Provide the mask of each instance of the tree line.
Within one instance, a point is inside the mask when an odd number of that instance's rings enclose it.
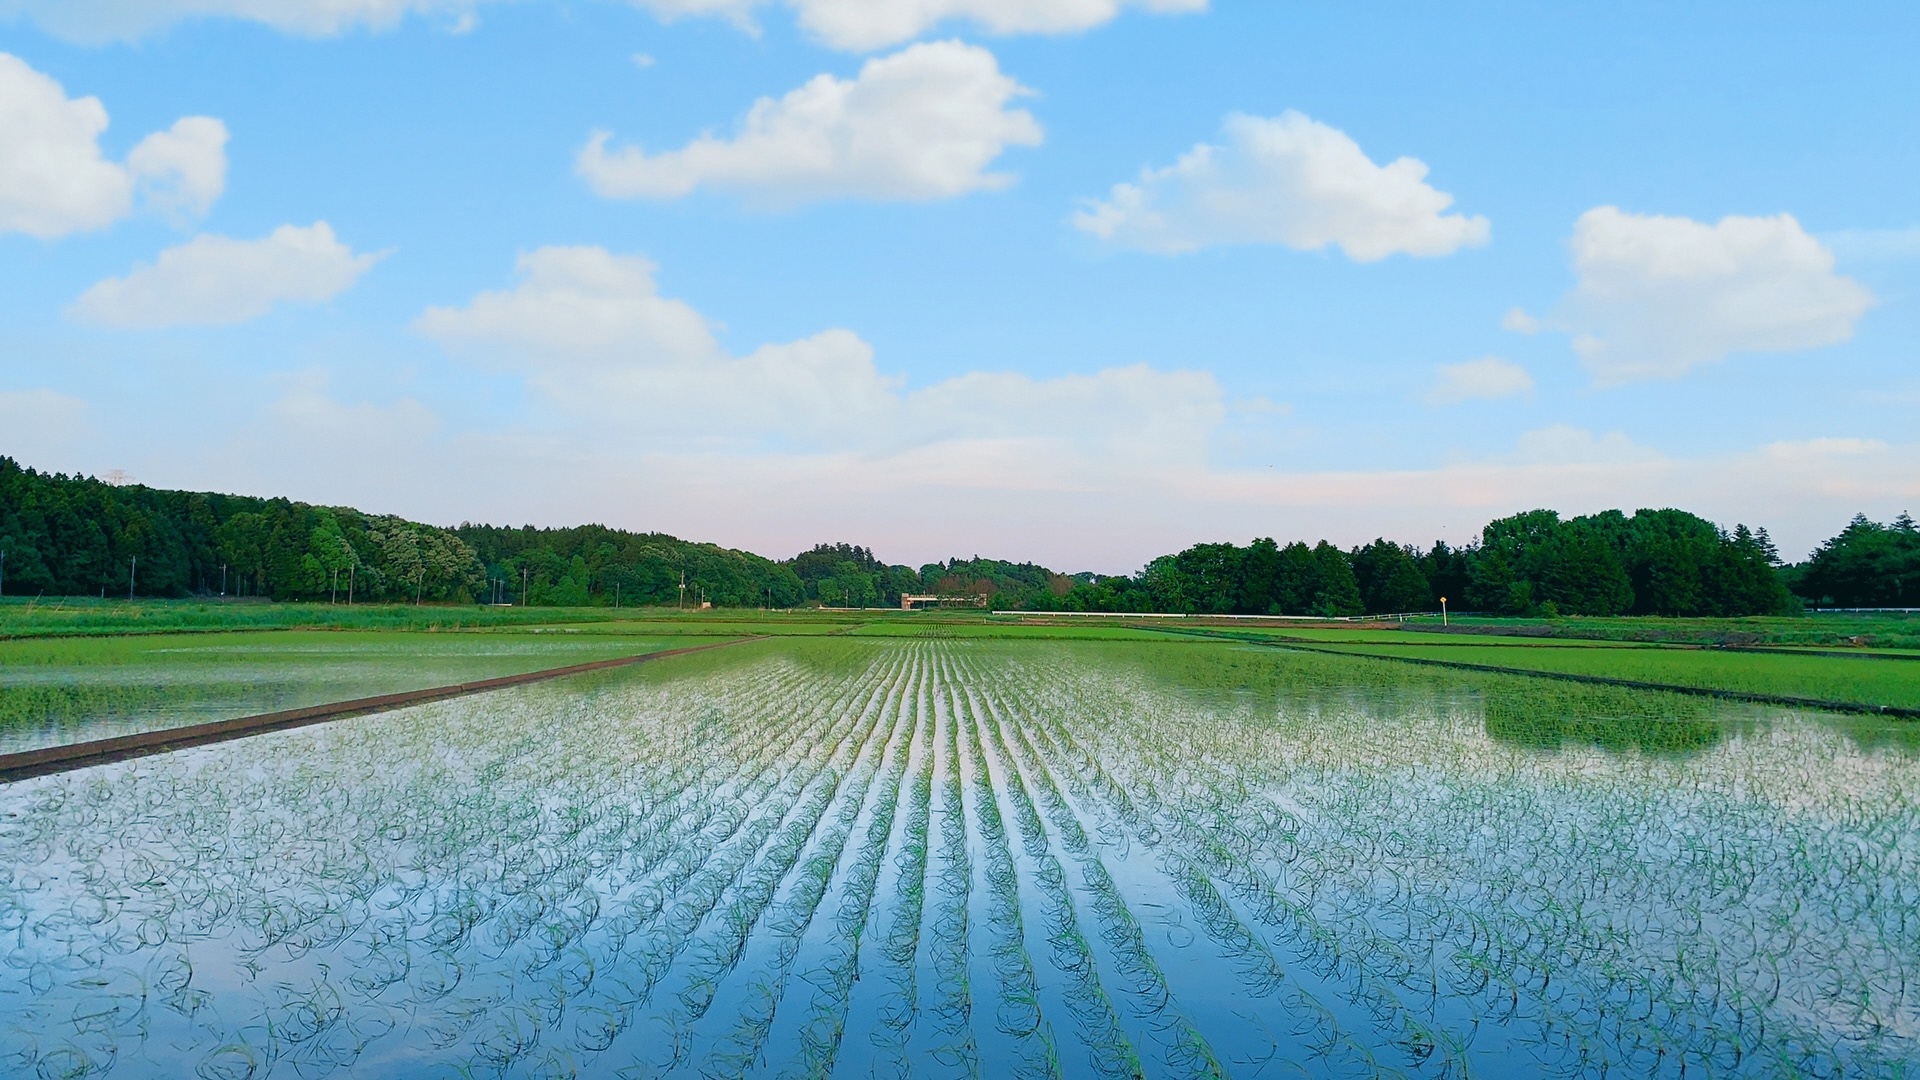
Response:
[[[1821,545],[1806,562],[1786,569],[1784,576],[1794,593],[1818,605],[1840,607],[1897,607],[1920,608],[1920,529],[1909,514],[1903,513],[1889,524],[1878,524],[1859,514],[1837,535]]]
[[[790,568],[756,555],[658,534],[637,534],[595,526],[562,529],[506,528],[470,524],[450,529],[339,507],[320,507],[288,500],[110,485],[95,478],[42,473],[0,456],[0,590],[9,595],[220,596],[296,601],[435,602],[506,602],[542,605],[673,604],[684,598],[726,606],[794,606],[805,602],[804,590]]]
[[[1155,559],[1134,576],[1062,575],[1035,564],[959,558],[915,568],[884,564],[867,548],[849,544],[819,545],[789,561],[808,599],[834,606],[895,606],[903,593],[984,595],[995,609],[1335,616],[1433,611],[1445,596],[1454,610],[1507,615],[1741,615],[1782,613],[1796,608],[1778,553],[1764,529],[1725,531],[1695,514],[1669,509],[1603,513],[1564,520],[1552,510],[1531,511],[1489,522],[1476,543],[1455,549],[1441,541],[1426,549],[1379,539],[1358,548],[1259,537],[1248,544],[1206,543]]]
[[[1674,508],[1570,517],[1539,509],[1491,521],[1473,544],[1422,548],[1381,539],[1347,550],[1326,541],[1204,543],[1153,560],[1134,575],[1061,574],[1034,563],[958,557],[914,567],[884,564],[870,549],[846,543],[822,544],[782,562],[714,545],[593,525],[550,529],[466,524],[448,529],[341,507],[319,507],[284,499],[173,491],[35,471],[0,456],[0,589],[10,595],[254,596],[282,600],[501,602],[547,605],[895,607],[906,594],[981,596],[998,609],[1316,615],[1433,611],[1443,595],[1454,610],[1510,615],[1740,615],[1780,613],[1802,605],[1920,607],[1920,530],[1907,514],[1884,526],[1859,515],[1800,565],[1784,565],[1765,529],[1723,528]]]
[[[317,507],[289,500],[164,490],[138,485],[115,486],[93,478],[40,473],[0,456],[0,564],[6,594],[90,595],[167,597],[217,595],[281,599],[468,600],[479,593],[484,574],[471,549],[449,531],[391,516],[372,515],[348,508]]]
[[[510,527],[462,524],[451,532],[474,552],[488,583],[487,595],[503,602],[573,606],[614,605],[663,606],[792,607],[805,603],[808,597],[802,583],[789,566],[753,554],[714,545],[684,541],[663,533],[636,533],[595,525],[560,528]]]
[[[1065,610],[1343,616],[1433,611],[1445,597],[1452,610],[1517,616],[1602,615],[1726,616],[1783,613],[1796,607],[1780,571],[1780,558],[1765,531],[1738,526],[1730,533],[1691,513],[1669,509],[1603,513],[1564,520],[1552,510],[1535,510],[1489,522],[1477,542],[1457,549],[1439,541],[1427,550],[1382,539],[1346,551],[1328,542],[1279,544],[1267,537],[1246,545],[1203,544],[1152,561],[1138,575],[1079,583],[1049,606]]]

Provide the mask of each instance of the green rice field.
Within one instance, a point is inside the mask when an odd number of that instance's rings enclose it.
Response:
[[[1160,634],[1139,641],[854,634],[785,637],[0,785],[0,1073],[11,1076],[250,1077],[1913,1077],[1920,1064],[1920,725]],[[1638,662],[1645,649],[1514,649],[1516,654]],[[160,660],[57,659],[47,669],[164,667]],[[578,648],[595,635],[506,635],[501,641]]]
[[[1920,709],[1920,661],[1896,656],[1791,655],[1786,652],[1630,647],[1600,648],[1406,643],[1402,642],[1316,643],[1315,647],[1353,654],[1440,661],[1604,677],[1688,687]]]

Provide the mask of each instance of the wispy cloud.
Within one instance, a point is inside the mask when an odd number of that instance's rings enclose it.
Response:
[[[339,240],[325,221],[305,227],[286,225],[255,241],[206,234],[161,252],[153,264],[139,266],[124,277],[104,279],[88,289],[68,308],[67,315],[75,321],[124,329],[230,325],[257,318],[281,302],[318,303],[340,295],[386,254],[357,254]]]
[[[1488,356],[1473,360],[1439,366],[1436,383],[1426,396],[1427,404],[1439,406],[1451,405],[1473,400],[1494,400],[1528,394],[1534,389],[1534,381],[1530,373],[1522,366],[1497,356]]]

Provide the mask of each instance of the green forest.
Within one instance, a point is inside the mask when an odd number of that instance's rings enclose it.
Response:
[[[868,547],[825,543],[782,562],[720,546],[593,525],[547,528],[463,524],[453,529],[291,500],[165,490],[41,472],[0,456],[0,593],[17,596],[219,596],[305,601],[753,607],[897,607],[903,594],[982,596],[996,609],[1326,615],[1429,611],[1445,596],[1452,611],[1524,616],[1597,615],[1725,616],[1786,613],[1805,606],[1920,607],[1920,530],[1907,514],[1883,525],[1858,515],[1802,563],[1784,566],[1764,528],[1726,530],[1681,509],[1614,511],[1565,519],[1546,509],[1490,521],[1475,544],[1424,548],[1380,539],[1350,550],[1322,541],[1207,543],[1155,559],[1134,575],[1061,574],[1039,565],[970,557],[912,567],[882,563]]]

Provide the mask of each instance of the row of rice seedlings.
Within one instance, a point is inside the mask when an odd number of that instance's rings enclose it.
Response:
[[[1381,1030],[1382,1039],[1403,1045],[1413,1062],[1429,1067],[1440,1065],[1440,1072],[1457,1071],[1461,1063],[1444,1054],[1434,1061],[1435,1041],[1426,1023],[1400,1006],[1393,989],[1380,985],[1366,970],[1357,967],[1347,972],[1343,980],[1349,983],[1348,996],[1357,991],[1363,996],[1354,1003],[1368,1002],[1365,1011],[1387,1027]],[[1244,869],[1234,865],[1239,860],[1218,850],[1218,821],[1208,828],[1193,828],[1189,817],[1176,804],[1167,822],[1185,848],[1213,855],[1222,884],[1245,900],[1253,900],[1252,912],[1269,916],[1274,908],[1270,889],[1262,890],[1258,881],[1246,881]],[[1305,956],[1324,978],[1341,977],[1340,951],[1343,947],[1341,937],[1321,931],[1305,939],[1316,947]],[[1205,903],[1220,893],[1188,868],[1175,868],[1184,894]],[[1329,1024],[1316,1041],[1317,1052],[1324,1055],[1334,1050],[1337,1027]],[[1085,768],[1098,768],[1084,749],[1063,751],[1057,759],[1080,762]],[[1230,942],[1235,936],[1230,923],[1223,926],[1217,917],[1208,917],[1203,924],[1217,927]],[[1306,999],[1297,1004],[1309,1015],[1325,1010],[1315,1002]],[[1356,1053],[1364,1049],[1347,1034],[1337,1040]],[[1071,745],[1071,734],[1056,725],[1052,729]],[[1052,716],[1059,711],[1038,707],[1036,713]],[[1230,921],[1242,922],[1236,915]]]
[[[1069,774],[1084,805],[1097,807],[1124,825],[1133,838],[1153,852],[1173,891],[1186,901],[1202,929],[1218,950],[1218,961],[1231,967],[1252,999],[1272,1001],[1284,1007],[1287,1015],[1268,1019],[1287,1023],[1287,1042],[1306,1045],[1321,1070],[1360,1066],[1362,1062],[1336,1060],[1353,1045],[1328,1008],[1296,980],[1288,980],[1286,971],[1262,939],[1252,931],[1193,860],[1181,853],[1190,847],[1162,834],[1147,814],[1092,756],[1074,743],[1054,710],[1034,709],[1025,714],[1053,760],[1075,766]],[[1241,1014],[1236,1017],[1266,1031],[1265,1040],[1254,1040],[1234,1064],[1265,1069],[1279,1058],[1280,1040],[1260,1017]],[[1018,692],[1018,683],[1003,678],[994,684],[1002,692]],[[1305,1065],[1296,1060],[1284,1063],[1305,1071]],[[1199,978],[1213,979],[1212,971],[1202,970]]]
[[[652,917],[668,902],[671,884],[682,880],[701,864],[714,847],[731,839],[750,818],[746,810],[762,797],[795,783],[790,771],[782,768],[777,755],[749,751],[698,755],[695,759],[739,763],[734,768],[717,770],[713,780],[695,785],[675,785],[674,797],[659,801],[664,810],[661,826],[627,844],[615,875],[607,876],[625,916],[616,924],[624,936],[631,937],[639,928],[635,920]],[[769,723],[769,734],[776,738],[797,737],[831,746],[839,720],[797,711],[798,724]],[[697,854],[687,851],[690,846],[700,848]],[[765,736],[754,734],[756,743]]]
[[[726,901],[699,925],[699,939],[688,962],[677,970],[682,989],[710,986],[734,966],[757,920],[820,819],[820,812],[832,802],[850,775],[848,755],[856,761],[870,741],[876,700],[886,692],[885,679],[880,684],[864,687],[865,701],[848,702],[845,713],[855,721],[848,738],[840,743],[810,792],[791,806],[777,836],[755,855],[749,870],[726,885]]]
[[[970,776],[968,814],[979,856],[974,894],[978,924],[989,944],[975,952],[976,984],[994,986],[992,1025],[977,1025],[981,1061],[999,1075],[1057,1080],[1063,1075],[1052,1025],[1042,1005],[1039,982],[1027,945],[1027,930],[1022,910],[1019,878],[992,771],[966,675],[956,669],[945,649],[938,658],[944,677],[946,707],[963,730],[964,774]]]
[[[703,1015],[720,976],[729,971],[767,903],[838,792],[852,760],[867,743],[878,720],[878,712],[868,706],[879,677],[829,701],[824,711],[845,719],[830,746],[814,748],[807,767],[790,774],[780,795],[724,845],[703,860],[650,927],[639,965],[645,991],[635,1006],[658,1002],[662,1011],[623,1037],[628,1046],[665,1049],[663,1067],[685,1065],[692,1050],[691,1024]],[[684,965],[675,966],[684,951],[703,940],[717,942]],[[712,930],[704,940],[700,931],[712,921]]]
[[[551,834],[556,831],[563,835],[567,834],[567,828],[563,822],[561,827],[543,838],[538,831],[524,828],[528,816],[522,811],[513,811],[509,807],[510,812],[500,815],[510,823],[509,828],[513,832],[526,834],[518,837],[521,846],[541,847],[543,842],[549,845],[559,838]],[[506,887],[522,900],[534,895],[540,890],[530,889],[529,883],[516,877],[513,883]],[[298,1034],[302,1030],[299,1024],[281,1023],[281,1029]],[[447,1007],[447,1012],[457,1012],[467,1007],[464,1003],[456,1001]],[[539,870],[535,876],[543,879],[551,877],[547,870]],[[276,962],[285,968],[290,958],[282,957]],[[304,1045],[313,1045],[315,1040],[305,1036],[302,1041]],[[288,906],[289,910],[297,910],[306,905],[296,903]],[[565,842],[573,843],[575,838],[569,836]],[[469,976],[469,985],[473,985],[473,976]]]
[[[907,1054],[915,1062],[935,1061],[951,1071],[965,1075],[978,1074],[980,1065],[973,1029],[973,990],[969,960],[971,923],[969,917],[972,872],[956,718],[949,709],[941,670],[936,663],[931,669],[926,698],[937,755],[934,818],[937,839],[929,854],[927,933],[923,935],[918,963],[922,993]]]
[[[739,951],[748,945],[743,935],[733,947],[738,961],[756,972],[744,985],[744,995],[754,1006],[743,1011],[735,1024],[716,1038],[716,1045],[709,1053],[693,1055],[707,1072],[738,1076],[765,1064],[764,1050],[802,948],[832,884],[839,875],[841,861],[858,822],[870,809],[869,797],[877,788],[880,799],[894,799],[897,790],[880,781],[885,762],[894,756],[900,731],[911,721],[899,704],[901,686],[912,677],[911,666],[903,664],[869,707],[875,710],[879,737],[863,743],[844,780],[837,811],[822,818],[798,862],[789,862],[787,893],[764,914],[764,929],[753,936],[751,964]]]
[[[728,960],[728,947],[732,947],[735,956],[754,920],[746,916],[752,914],[739,903],[744,895],[740,877],[735,879],[729,887],[733,902],[720,913],[709,913],[704,921],[707,931],[687,963],[674,972],[674,988],[667,989],[664,999],[668,1005],[668,1013],[678,1013],[678,1024],[669,1023],[676,1034],[676,1048],[690,1045],[684,1037],[692,1035],[689,1026],[694,1018],[688,1015],[685,994],[708,994],[704,986],[717,986],[720,980],[708,976],[707,984],[703,985],[703,977],[699,965],[708,965],[708,969],[724,969]],[[746,875],[759,881],[763,892],[769,882],[776,882],[778,875],[768,869],[771,864],[774,869],[792,863],[776,857],[768,864],[768,857],[762,853],[754,871]],[[869,707],[853,707],[850,703],[840,708],[847,715],[868,717]],[[797,825],[785,834],[790,844],[800,831]],[[845,761],[840,761],[832,776],[843,776],[845,772]],[[750,986],[742,994],[755,996],[755,990]],[[732,944],[726,944],[728,931],[733,933]],[[764,1006],[766,995],[760,994],[757,999]],[[716,970],[715,974],[725,975],[727,970]],[[866,745],[866,736],[862,736],[859,744]],[[716,957],[723,963],[713,965]],[[692,1053],[687,1048],[679,1053]],[[867,694],[874,692],[871,687]]]
[[[987,713],[975,729],[984,728],[984,742],[997,787],[1017,826],[1022,842],[1015,861],[1024,892],[1032,897],[1041,922],[1028,930],[1030,955],[1038,944],[1045,944],[1054,971],[1063,977],[1059,1002],[1074,1020],[1086,1067],[1094,1076],[1131,1078],[1145,1076],[1145,1066],[1101,978],[1098,959],[1085,935],[1064,867],[1054,852],[1055,842],[1038,810],[997,718]],[[1061,1049],[1066,1071],[1079,1072],[1079,1066]],[[1043,1014],[1057,1015],[1064,1010],[1050,1008],[1043,993]]]
[[[613,894],[615,916],[605,922],[611,933],[596,933],[593,954],[578,944],[565,951],[569,961],[550,972],[542,971],[542,961],[555,950],[521,946],[504,952],[483,971],[500,984],[500,976],[511,971],[503,987],[470,977],[465,985],[472,988],[446,1008],[438,1040],[446,1048],[467,1037],[471,1060],[497,1068],[513,1067],[541,1043],[543,1030],[557,1027],[571,1004],[578,1004],[573,1041],[582,1053],[604,1048],[631,1019],[630,988],[604,982],[594,985],[595,955],[611,969],[637,924],[634,897],[659,884],[638,874],[642,884],[625,895]],[[541,934],[551,943],[562,935],[559,920],[553,918],[572,892],[582,907],[598,906],[583,880],[570,880],[550,893],[530,894]],[[732,815],[717,829],[703,834],[707,840],[721,840],[745,824],[742,815]],[[488,1007],[488,1002],[506,998],[522,1004],[514,1011]],[[545,1001],[545,1015],[528,1015],[527,1004]],[[591,914],[585,919],[564,920],[575,925],[594,925]],[[554,783],[565,784],[564,775],[552,777]],[[579,852],[560,847],[569,857]],[[689,817],[687,822],[698,825],[699,818]],[[738,783],[738,773],[725,783]]]
[[[1373,931],[1388,913],[1376,893],[1377,881],[1368,878],[1365,882],[1349,881],[1336,893],[1346,901],[1365,908],[1365,920],[1338,919],[1343,913],[1336,908],[1330,913],[1336,917],[1331,933],[1325,933],[1324,956],[1352,960],[1350,977],[1378,984],[1384,974],[1421,996],[1431,997],[1432,979],[1419,973],[1417,965],[1407,964],[1398,943]],[[1401,1016],[1401,1025],[1417,1025],[1429,1029],[1408,1040],[1397,1040],[1409,1052],[1423,1058],[1431,1056],[1436,1040],[1444,1050],[1449,1042],[1443,1029],[1434,1029],[1415,1018]],[[1239,831],[1230,821],[1215,819],[1196,832],[1203,836],[1231,838]],[[1329,880],[1340,880],[1339,867],[1327,867],[1323,872],[1306,874],[1310,893],[1323,889]],[[1340,851],[1346,866],[1370,866],[1369,861],[1351,850]],[[1216,805],[1244,805],[1245,791],[1226,795],[1216,800]],[[1385,995],[1375,995],[1391,1014],[1400,1011],[1391,1003],[1391,990]],[[1326,918],[1326,910],[1316,917]],[[1309,905],[1316,898],[1308,895]],[[1315,851],[1327,850],[1314,845]]]
[[[1752,891],[1750,880],[1723,896],[1701,895],[1696,883],[1713,879],[1711,874],[1691,875],[1684,865],[1650,875],[1638,862],[1609,877],[1601,889],[1564,900],[1566,873],[1578,870],[1560,865],[1568,850],[1578,852],[1581,832],[1592,828],[1575,806],[1571,838],[1550,834],[1549,849],[1520,864],[1530,868],[1498,887],[1504,900],[1493,912],[1497,927],[1487,950],[1497,978],[1511,987],[1510,999],[1531,996],[1558,1027],[1571,1033],[1563,1042],[1591,1041],[1588,1032],[1601,1024],[1613,1029],[1606,1041],[1642,1070],[1668,1063],[1736,1061],[1758,1048],[1726,1037],[1742,1031],[1749,1040],[1759,1029],[1739,1014],[1700,1021],[1721,1011],[1723,982],[1738,987],[1747,964],[1728,956],[1727,944],[1748,957],[1758,955],[1753,943],[1739,941],[1741,924],[1721,924],[1707,933],[1706,904],[1734,911],[1769,903],[1764,890]],[[1673,842],[1698,828],[1715,836],[1709,857],[1739,861],[1729,845],[1773,847],[1778,824],[1744,821],[1737,807],[1708,805],[1711,821],[1693,820],[1702,807],[1660,807],[1644,821],[1645,850],[1662,865],[1666,850],[1697,845]],[[1676,963],[1654,970],[1664,976],[1643,1013],[1634,1005],[1623,1022],[1604,1004],[1612,995],[1611,976],[1596,983],[1590,973],[1620,966],[1610,958],[1615,940],[1626,941],[1613,917],[1623,903],[1625,912],[1644,912],[1630,932],[1634,950],[1671,956]],[[1712,965],[1688,963],[1688,952],[1712,954]]]
[[[815,988],[805,1016],[783,1042],[776,1035],[766,1049],[765,1062],[781,1075],[818,1078],[832,1074],[842,1047],[854,985],[860,978],[861,945],[876,917],[876,890],[893,837],[894,823],[903,797],[919,714],[911,706],[926,670],[923,662],[914,663],[887,706],[896,717],[874,796],[854,830],[862,839],[835,880],[836,897],[824,901],[833,908],[833,918],[824,924],[816,918],[799,948],[810,959],[805,979]]]
[[[854,960],[858,971],[872,973],[872,978],[863,977],[850,991],[840,1043],[873,1054],[867,1071],[875,1075],[903,1074],[912,1068],[907,1050],[918,1008],[920,990],[919,969],[928,876],[936,750],[934,727],[930,720],[930,689],[924,668],[906,703],[914,718],[912,741],[909,748],[902,811],[896,813],[887,849],[895,853],[882,867],[875,886],[878,895],[886,897],[884,924],[872,936],[863,936]]]
[[[1116,982],[1126,987],[1133,1011],[1150,1021],[1150,1029],[1162,1052],[1162,1069],[1170,1075],[1223,1076],[1226,1070],[1207,1038],[1191,1021],[1170,992],[1166,975],[1146,941],[1142,927],[1086,830],[1086,822],[1094,822],[1103,835],[1101,846],[1124,851],[1128,838],[1125,826],[1090,802],[1076,805],[1072,794],[1061,789],[1054,765],[1031,738],[1027,725],[1032,721],[1003,696],[1004,686],[985,683],[979,696],[995,723],[1014,734],[1010,744],[1040,793],[1054,827],[1075,859],[1084,895],[1101,928],[1105,954]]]
[[[1576,936],[1572,936],[1563,928],[1550,928],[1541,934],[1539,938],[1551,938],[1551,940],[1581,940]],[[1566,844],[1561,844],[1561,847],[1568,847],[1574,851],[1578,851],[1578,844],[1571,844],[1571,847]],[[1332,786],[1348,786],[1350,789],[1350,784],[1346,784],[1344,776],[1342,776],[1340,784],[1332,784]],[[1360,865],[1367,865],[1367,859],[1356,859],[1356,863]],[[1569,974],[1578,974],[1578,967],[1574,967]],[[1561,980],[1561,986],[1565,986],[1565,980]],[[1667,1042],[1671,1043],[1675,1041],[1668,1038]],[[1697,1016],[1697,1008],[1692,1014]],[[1672,1061],[1672,1057],[1668,1056],[1668,1061]],[[1334,871],[1338,871],[1338,867],[1334,867]],[[1356,801],[1363,801],[1363,799],[1356,799]]]

